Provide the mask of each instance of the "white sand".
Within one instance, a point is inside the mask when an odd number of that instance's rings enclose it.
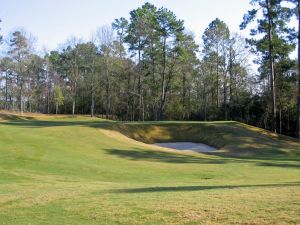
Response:
[[[166,143],[154,143],[155,146],[158,146],[172,149],[186,151],[204,152],[207,152],[216,151],[217,149],[213,147],[206,145],[207,144],[189,142],[170,142]]]

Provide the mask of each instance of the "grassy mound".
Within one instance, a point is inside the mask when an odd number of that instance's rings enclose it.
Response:
[[[130,123],[120,124],[117,129],[122,133],[131,138],[145,143],[168,142],[194,142],[203,143],[217,148],[220,150],[214,154],[239,157],[289,157],[291,158],[299,156],[300,142],[296,139],[281,135],[277,135],[268,131],[258,128],[237,122],[232,121],[230,122],[170,122],[146,123]]]
[[[0,224],[123,224],[300,224],[300,218],[300,171],[299,142],[287,137],[275,136],[265,131],[234,122],[188,123],[175,122],[139,123],[121,123],[83,116],[72,117],[66,116],[50,116],[33,114],[21,116],[17,118],[6,114],[0,123]],[[223,155],[212,155],[197,153],[182,153],[168,150],[138,142],[128,137],[147,143],[162,141],[184,140],[204,142],[219,147]],[[230,157],[230,154],[242,154],[240,158]],[[246,157],[243,151],[250,152],[251,157]]]

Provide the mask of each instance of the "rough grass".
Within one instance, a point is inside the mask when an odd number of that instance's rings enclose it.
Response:
[[[292,138],[274,135],[266,131],[235,122],[193,123],[170,122],[144,123],[119,123],[80,116],[76,117],[35,115],[13,116],[2,112],[0,126],[0,224],[149,224],[300,224],[300,143]],[[203,142],[220,148],[219,153],[215,155],[195,153],[182,153],[144,144],[128,138],[129,137],[147,143],[176,140]]]

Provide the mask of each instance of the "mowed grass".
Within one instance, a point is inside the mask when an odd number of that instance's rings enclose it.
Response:
[[[63,116],[27,115],[21,116],[2,113],[0,124],[0,224],[96,224],[300,224],[300,142],[291,138],[274,135],[266,131],[235,122],[189,122],[124,123],[79,116],[75,117]],[[163,141],[188,141],[203,142],[219,148],[218,152],[214,154],[186,153],[155,147],[132,140],[127,137],[148,143]]]

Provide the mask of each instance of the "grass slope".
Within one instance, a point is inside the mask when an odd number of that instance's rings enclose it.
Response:
[[[0,224],[174,224],[300,224],[300,143],[291,138],[273,135],[265,131],[235,122],[185,123],[178,122],[136,123],[119,123],[98,119],[91,119],[87,117],[77,117],[34,115],[19,116],[2,113],[0,124]],[[220,148],[219,154],[213,155],[170,151],[137,142],[127,137],[146,142],[181,140],[204,142]]]

